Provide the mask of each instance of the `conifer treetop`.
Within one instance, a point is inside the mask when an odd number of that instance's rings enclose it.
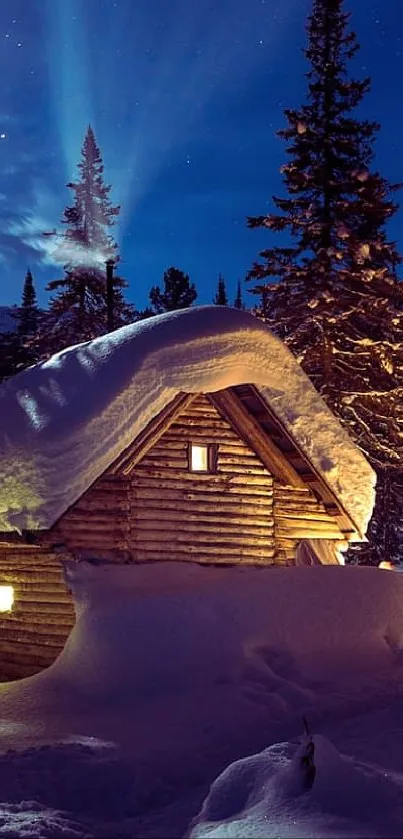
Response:
[[[277,212],[247,219],[250,227],[266,227],[269,231],[291,233],[292,243],[286,246],[269,248],[262,252],[264,262],[255,264],[248,277],[257,280],[282,279],[297,290],[300,283],[312,292],[326,294],[344,285],[359,295],[367,290],[369,281],[377,281],[386,293],[400,260],[395,243],[388,241],[384,226],[397,210],[392,195],[399,185],[392,185],[373,168],[374,142],[379,126],[376,122],[360,119],[353,113],[371,87],[369,77],[360,81],[347,77],[348,64],[358,49],[356,36],[349,28],[350,16],[343,11],[344,0],[314,0],[313,11],[308,22],[308,46],[304,53],[309,63],[307,100],[303,107],[285,110],[288,125],[278,133],[286,141],[288,160],[282,168],[283,180],[288,196],[272,198]]]
[[[61,221],[67,228],[58,241],[58,258],[66,263],[69,268],[103,266],[108,259],[118,262],[117,245],[109,231],[115,223],[121,207],[113,205],[110,198],[111,186],[104,183],[104,168],[101,154],[91,125],[88,125],[81,152],[81,159],[78,165],[78,177],[76,181],[71,181],[66,185],[74,192],[74,203],[65,209]]]

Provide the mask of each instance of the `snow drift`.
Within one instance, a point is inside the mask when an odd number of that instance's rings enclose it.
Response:
[[[77,610],[77,623],[57,661],[48,670],[23,681],[0,685],[0,781],[4,835],[126,836],[173,837],[183,835],[212,782],[227,765],[280,739],[289,743],[270,748],[247,764],[246,778],[229,768],[225,787],[217,784],[214,809],[211,796],[193,828],[195,837],[220,836],[393,836],[402,833],[401,778],[340,756],[325,739],[318,739],[316,732],[352,714],[397,700],[388,738],[394,744],[397,774],[401,763],[403,674],[403,575],[376,569],[332,566],[293,568],[221,568],[175,563],[129,566],[82,563],[67,566]],[[295,755],[304,712],[315,735],[318,782],[306,798],[295,787]],[[385,757],[386,722],[380,710],[379,720],[352,720],[352,753],[366,745],[365,759],[371,761],[370,741],[379,732],[378,761]],[[23,753],[5,751],[23,747]],[[224,798],[231,806],[223,811]]]
[[[403,683],[401,652],[403,648],[403,576],[379,569],[329,566],[312,568],[220,568],[168,562],[135,566],[93,565],[85,562],[71,565],[68,571],[77,609],[77,621],[62,653],[49,669],[23,682],[0,686],[0,717],[7,717],[9,723],[1,729],[0,743],[27,736],[27,721],[35,721],[35,731],[63,734],[75,733],[135,745],[139,760],[154,766],[160,760],[169,772],[172,764],[196,772],[205,759],[239,757],[246,743],[263,745],[269,726],[293,718],[299,721],[304,712],[313,721],[318,713],[343,713],[346,709],[359,708],[371,698],[400,693]]]
[[[115,460],[118,456],[160,411],[180,392],[211,392],[244,383],[255,384],[317,470],[338,497],[363,535],[372,511],[374,498],[374,474],[366,460],[329,410],[286,347],[268,331],[265,325],[250,314],[232,308],[207,306],[165,314],[124,327],[103,337],[70,348],[12,378],[0,388],[0,531],[49,528]]]
[[[283,743],[267,748],[261,753],[244,759],[229,766],[213,784],[190,834],[190,839],[246,839],[280,839],[343,839],[369,839],[392,839],[401,835],[403,826],[403,774],[385,772],[383,768],[367,764],[340,754],[326,738],[317,734],[312,738],[315,745],[315,779],[312,790],[308,792],[304,787],[300,761],[306,749],[303,742],[299,748],[293,743]]]

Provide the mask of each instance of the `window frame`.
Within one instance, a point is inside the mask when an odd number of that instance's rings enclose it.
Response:
[[[197,442],[190,440],[188,443],[188,471],[192,474],[198,475],[207,474],[214,474],[217,472],[218,452],[218,444],[209,442]],[[207,469],[196,469],[192,467],[192,447],[206,448],[207,452]]]

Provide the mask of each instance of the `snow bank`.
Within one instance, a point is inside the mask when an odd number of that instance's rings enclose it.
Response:
[[[305,751],[305,743],[298,747],[292,743],[277,744],[258,754],[237,762],[228,767],[213,784],[190,834],[191,839],[213,839],[256,837],[264,839],[338,839],[358,837],[380,839],[401,836],[403,827],[403,774],[385,772],[382,768],[360,762],[339,754],[329,741],[320,735],[314,736],[316,773],[312,789],[308,792],[304,787],[300,761]]]
[[[340,567],[262,568],[223,568],[174,563],[127,566],[80,563],[67,568],[76,604],[77,623],[57,661],[48,670],[23,681],[0,685],[0,783],[1,795],[0,835],[65,836],[180,837],[199,808],[209,785],[227,765],[278,740],[290,740],[301,731],[301,717],[305,713],[313,731],[359,711],[403,697],[403,575],[371,568]],[[229,768],[224,787],[221,779],[208,799],[193,836],[397,836],[398,806],[402,799],[401,780],[388,775],[387,783],[372,767],[347,761],[316,735],[318,777],[311,795],[302,796],[295,771],[296,742],[270,749],[247,762],[245,773]],[[379,733],[378,759],[384,756],[386,720],[364,721],[360,728],[354,720],[350,736],[355,751]],[[388,736],[402,764],[401,700]],[[386,826],[385,832],[363,831],[366,810],[374,827]],[[25,748],[21,754],[5,750]]]
[[[301,568],[220,568],[170,562],[132,566],[72,564],[69,573],[77,610],[77,622],[60,656],[50,669],[22,682],[0,687],[0,716],[7,719],[0,732],[0,743],[27,742],[29,721],[34,741],[44,736],[80,734],[123,743],[134,742],[138,756],[149,766],[158,758],[169,772],[174,755],[176,764],[196,773],[213,754],[218,761],[241,755],[246,742],[262,746],[269,727],[306,713],[313,720],[317,714],[339,713],[366,703],[368,698],[398,694],[403,685],[401,650],[403,646],[403,576],[375,569],[329,567]]]
[[[269,332],[263,323],[247,313],[232,308],[207,306],[162,315],[127,326],[101,338],[68,349],[12,378],[0,388],[0,530],[49,528],[111,464],[149,422],[180,392],[212,392],[243,383],[255,384],[349,513],[363,535],[372,511],[374,496],[374,474],[365,459],[331,413],[285,346]]]

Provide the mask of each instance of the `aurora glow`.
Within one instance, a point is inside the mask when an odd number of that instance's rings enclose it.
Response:
[[[3,83],[0,110],[0,260],[2,264],[0,304],[18,302],[27,263],[32,267],[41,303],[47,299],[43,286],[61,270],[53,265],[48,242],[40,233],[58,226],[60,215],[70,196],[64,185],[74,177],[87,122],[92,123],[104,158],[106,182],[113,185],[112,199],[123,206],[117,237],[121,246],[121,273],[131,282],[130,298],[144,306],[150,285],[160,282],[164,269],[173,263],[190,274],[199,291],[199,302],[211,302],[219,271],[224,275],[230,296],[234,296],[237,279],[243,277],[267,237],[246,228],[245,215],[264,212],[271,195],[280,189],[279,168],[284,159],[284,147],[275,137],[275,130],[283,125],[282,109],[299,103],[304,89],[302,48],[305,39],[304,24],[311,0],[117,0],[11,0],[0,7],[0,65]],[[374,91],[365,104],[370,118],[378,118],[384,127],[378,146],[381,169],[393,180],[403,180],[400,147],[400,84],[403,50],[403,7],[400,0],[388,0],[363,7],[362,0],[349,0],[362,49],[357,64],[359,74],[372,73]],[[393,232],[398,238],[403,228],[401,216],[396,219]]]

